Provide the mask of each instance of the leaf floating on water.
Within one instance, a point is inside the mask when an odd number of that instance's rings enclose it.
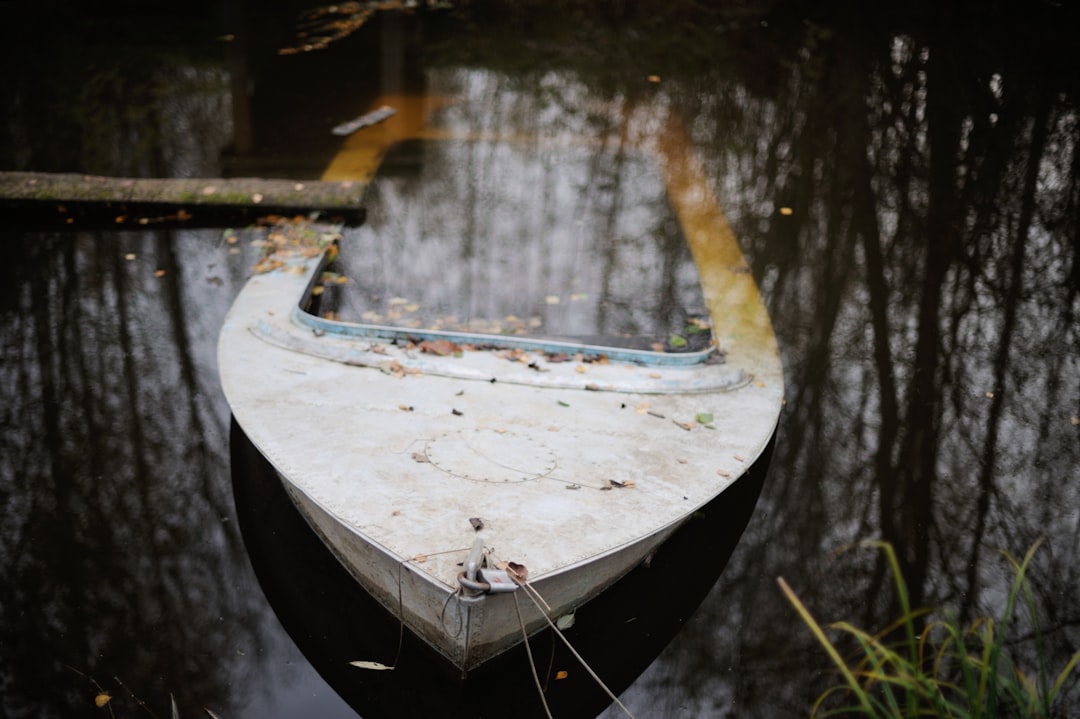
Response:
[[[556,672],[555,679],[558,680],[565,680],[568,676],[568,672],[564,670],[560,670]]]
[[[94,701],[95,705],[99,708],[105,707],[112,699],[111,695],[106,692],[102,692],[97,694]]]
[[[393,670],[394,667],[385,665],[379,662],[358,660],[349,662],[350,665],[364,669],[383,671],[381,670]]]
[[[779,208],[779,213],[784,216],[790,216],[793,214],[793,210],[791,207],[783,206]]]
[[[686,347],[688,343],[685,338],[677,334],[672,334],[669,339],[669,343],[672,347],[677,348],[682,348]]]

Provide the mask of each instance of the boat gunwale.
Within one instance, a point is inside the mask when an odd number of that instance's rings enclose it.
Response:
[[[334,261],[325,253],[322,262],[313,274],[311,281],[292,310],[292,321],[317,333],[348,338],[379,339],[410,342],[447,340],[460,345],[470,345],[497,350],[516,349],[547,354],[582,355],[586,357],[604,357],[608,360],[652,367],[691,367],[708,364],[710,360],[721,355],[710,327],[710,343],[706,349],[687,352],[661,352],[532,337],[502,335],[487,333],[405,328],[369,323],[351,322],[320,317],[305,310],[322,273]]]

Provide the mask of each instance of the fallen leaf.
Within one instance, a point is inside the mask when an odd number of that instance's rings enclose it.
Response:
[[[524,582],[528,576],[528,571],[525,565],[517,563],[511,561],[506,564],[505,570],[515,581]]]
[[[562,680],[568,678],[568,672],[564,670],[560,670],[556,672],[555,679],[558,680]]]
[[[368,661],[351,661],[350,665],[360,668],[374,670],[391,670],[395,667],[385,665],[378,662]]]
[[[95,698],[95,705],[99,708],[105,707],[111,700],[113,698],[106,692],[102,692],[97,694]]]
[[[670,345],[675,348],[682,348],[687,346],[687,340],[681,336],[677,334],[672,334],[669,340]]]
[[[159,269],[154,272],[154,276],[158,278],[163,277],[166,275],[166,271],[162,269]]]
[[[574,625],[576,618],[576,614],[573,611],[558,618],[555,625],[561,630],[565,630],[570,628]]]
[[[718,469],[716,473],[720,476],[725,477],[730,477],[731,473],[729,471],[722,469]]]
[[[415,452],[411,454],[412,459],[418,463],[430,463],[430,460],[427,455],[421,452]]]
[[[698,423],[704,425],[708,425],[714,421],[714,417],[711,413],[703,412],[697,414],[695,418]]]
[[[421,554],[416,554],[411,560],[417,563],[423,563],[427,561],[427,555]]]
[[[793,214],[793,211],[791,207],[784,206],[779,208],[779,213],[784,216],[789,216]]]
[[[419,349],[424,352],[441,356],[449,356],[461,352],[460,346],[448,340],[442,339],[438,340],[427,340],[420,342]]]
[[[674,423],[681,428],[687,431],[693,430],[695,426],[693,423],[685,422],[680,422],[676,420],[673,420]]]

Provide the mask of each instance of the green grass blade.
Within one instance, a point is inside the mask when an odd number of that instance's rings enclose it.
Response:
[[[872,707],[867,695],[843,660],[835,647],[828,639],[820,626],[809,611],[782,577],[777,577],[778,584],[785,595],[843,675],[846,683],[858,700],[860,707],[867,716],[877,716]]]

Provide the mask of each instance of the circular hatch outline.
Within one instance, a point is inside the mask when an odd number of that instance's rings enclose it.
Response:
[[[497,484],[510,484],[534,481],[549,476],[557,467],[557,458],[553,450],[528,435],[517,434],[511,431],[476,428],[465,430],[453,430],[431,439],[425,444],[424,453],[430,463],[451,476],[470,481]],[[485,440],[507,445],[499,448],[500,454],[507,453],[512,457],[524,458],[527,450],[534,454],[533,458],[543,465],[539,468],[524,468],[491,456],[478,446],[479,442]],[[480,470],[461,470],[460,463],[473,461]],[[476,442],[470,441],[470,435],[479,437]],[[517,474],[495,476],[497,472]],[[485,472],[485,465],[493,470]]]

